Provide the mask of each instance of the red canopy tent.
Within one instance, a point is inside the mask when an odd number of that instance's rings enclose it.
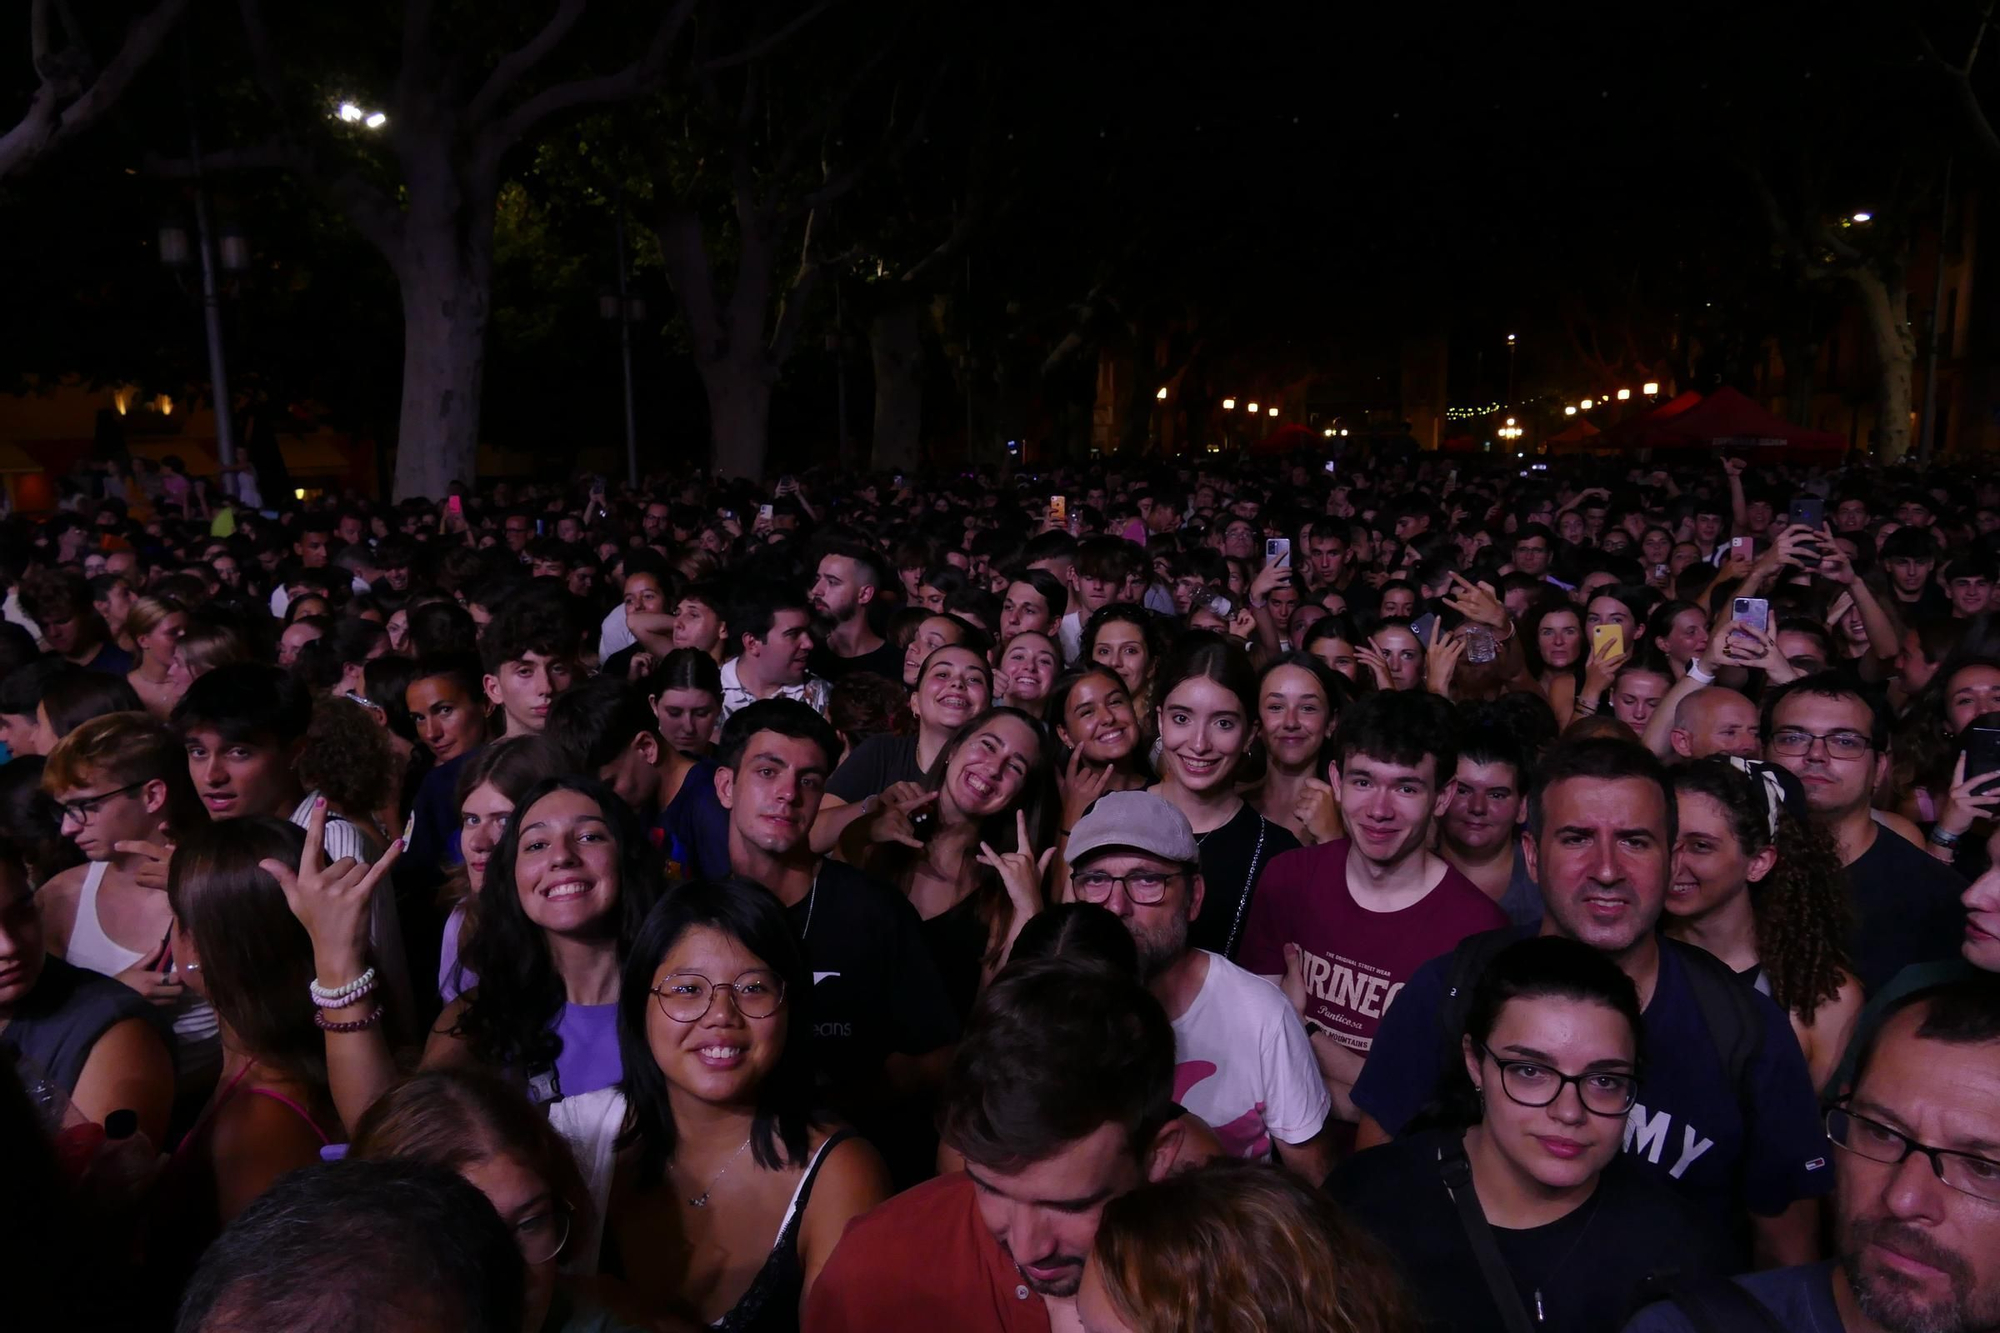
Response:
[[[1746,452],[1769,461],[1835,461],[1846,452],[1847,440],[1838,434],[1805,429],[1772,414],[1741,393],[1725,386],[1685,409],[1664,417],[1658,410],[1634,422],[1622,424],[1606,435],[1624,449],[1650,448],[1662,450],[1723,449]]]
[[[1584,452],[1600,448],[1603,444],[1603,432],[1586,420],[1579,418],[1560,432],[1547,438],[1545,442],[1551,452],[1560,453],[1573,453]]]

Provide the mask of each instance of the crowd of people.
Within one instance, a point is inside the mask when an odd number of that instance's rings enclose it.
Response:
[[[396,504],[330,496],[278,510],[88,495],[0,527],[0,1176],[9,1182],[8,1304],[23,1328],[541,1331],[1186,1330],[1977,1333],[2000,1324],[2000,482],[1969,474],[1828,470],[1718,456],[1535,464],[1356,449],[1338,458],[1220,459],[902,478],[813,472],[763,485],[691,475],[484,486]]]

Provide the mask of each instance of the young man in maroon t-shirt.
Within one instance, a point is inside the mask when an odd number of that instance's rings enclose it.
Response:
[[[1383,1015],[1416,968],[1470,935],[1508,925],[1507,916],[1477,886],[1428,849],[1431,827],[1447,808],[1457,765],[1457,717],[1449,702],[1424,692],[1384,692],[1363,697],[1342,719],[1334,779],[1349,839],[1283,853],[1265,869],[1251,906],[1238,961],[1250,972],[1282,977],[1306,1023],[1340,1120],[1359,1121],[1350,1096]]]

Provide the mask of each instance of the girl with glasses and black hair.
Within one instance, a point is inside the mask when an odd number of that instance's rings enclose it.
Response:
[[[1850,927],[1846,874],[1828,837],[1807,821],[1804,790],[1792,774],[1775,765],[1715,755],[1672,770],[1678,810],[1678,845],[1661,928],[1669,936],[1701,947],[1750,980],[1786,1011],[1816,1087],[1826,1086],[1851,1039],[1864,1003],[1861,985],[1851,969],[1845,942]]]
[[[730,1333],[795,1333],[808,1290],[849,1221],[888,1197],[888,1171],[869,1143],[815,1117],[810,1039],[811,974],[781,905],[760,885],[736,878],[682,884],[649,914],[626,961],[619,1001],[619,1037],[628,1107],[607,1228],[605,1268],[622,1283],[627,1307],[647,1319],[681,1319]]]
[[[1700,1276],[1724,1271],[1715,1236],[1678,1197],[1640,1172],[1620,1151],[1639,1086],[1643,1028],[1637,992],[1618,966],[1586,945],[1552,936],[1517,941],[1496,955],[1473,990],[1460,1041],[1460,1059],[1445,1073],[1436,1102],[1405,1136],[1348,1160],[1328,1180],[1329,1193],[1396,1255],[1434,1328],[1548,1330],[1573,1333],[1620,1328],[1639,1304],[1646,1279],[1671,1271]]]

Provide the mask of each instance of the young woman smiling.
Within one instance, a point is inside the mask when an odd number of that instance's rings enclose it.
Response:
[[[1185,814],[1196,836],[1205,888],[1202,905],[1188,932],[1191,946],[1232,957],[1259,877],[1272,858],[1301,844],[1289,830],[1271,821],[1237,794],[1236,779],[1257,733],[1261,711],[1256,676],[1244,651],[1212,635],[1187,635],[1179,652],[1163,666],[1159,684],[1160,781],[1151,789]]]
[[[1125,684],[1137,714],[1142,718],[1150,715],[1150,690],[1157,665],[1165,647],[1156,615],[1137,603],[1114,603],[1101,608],[1091,616],[1083,630],[1082,651],[1083,659],[1112,669]]]
[[[759,884],[733,880],[684,884],[648,916],[627,962],[620,994],[619,1043],[628,1077],[629,1127],[622,1137],[607,1232],[606,1268],[622,1281],[630,1312],[648,1319],[680,1319],[728,1333],[794,1333],[813,1281],[851,1219],[888,1197],[887,1169],[868,1142],[815,1117],[812,1066],[803,1037],[810,1029],[811,976],[780,903]]]
[[[996,707],[979,714],[952,738],[922,779],[923,796],[912,804],[886,803],[869,825],[876,848],[869,867],[877,876],[902,888],[916,907],[944,984],[962,1018],[980,989],[1003,964],[1018,929],[1043,908],[1042,877],[1053,854],[1055,775],[1044,728],[1032,718],[1012,708]]]
[[[1061,651],[1052,638],[1039,631],[1027,630],[1008,639],[1002,651],[995,679],[996,693],[999,701],[1038,718],[1045,718],[1051,694],[1061,670]]]
[[[1447,1074],[1432,1124],[1348,1160],[1331,1177],[1327,1191],[1395,1254],[1431,1325],[1467,1329],[1528,1328],[1577,1333],[1621,1327],[1663,1256],[1684,1276],[1723,1272],[1714,1236],[1677,1196],[1641,1173],[1620,1150],[1638,1090],[1643,1028],[1638,997],[1630,980],[1604,956],[1576,941],[1544,936],[1515,942],[1497,955],[1474,987],[1461,1038],[1461,1058]],[[1483,1281],[1471,1234],[1486,1232],[1508,1271],[1496,1290]]]
[[[1838,1065],[1858,1022],[1865,997],[1846,959],[1847,880],[1832,844],[1806,820],[1805,795],[1791,774],[1773,765],[1715,756],[1673,770],[1679,821],[1678,854],[1662,927],[1669,936],[1702,947],[1764,990],[1788,1015],[1816,1087],[1824,1087]]]
[[[903,785],[919,783],[955,734],[991,704],[991,672],[984,655],[970,647],[950,643],[932,651],[923,661],[908,706],[915,723],[914,734],[884,734],[863,742],[831,774],[812,832],[812,846],[822,852],[831,851],[853,828],[856,839],[864,836],[863,820],[871,820],[884,806],[878,798]],[[851,848],[858,856],[865,846],[865,841]]]
[[[1296,652],[1267,665],[1259,679],[1259,702],[1266,761],[1263,777],[1250,799],[1262,815],[1309,845],[1346,836],[1337,803],[1322,755],[1336,728],[1341,710],[1352,696],[1346,682],[1310,653]]]
[[[622,1075],[616,1043],[618,970],[655,891],[649,846],[628,809],[597,779],[563,775],[542,780],[523,795],[488,863],[473,911],[477,928],[462,949],[464,992],[451,1001],[429,1034],[421,1061],[427,1067],[471,1062],[524,1082],[537,1104],[548,1105],[615,1088]],[[400,842],[370,868],[345,859],[326,866],[321,850],[322,807],[311,816],[306,851],[296,868],[265,860],[312,939],[318,984],[338,1002],[321,1007],[332,1093],[345,1123],[354,1123],[398,1074],[368,967],[367,899],[398,855]],[[572,1140],[587,1171],[602,1145]]]

